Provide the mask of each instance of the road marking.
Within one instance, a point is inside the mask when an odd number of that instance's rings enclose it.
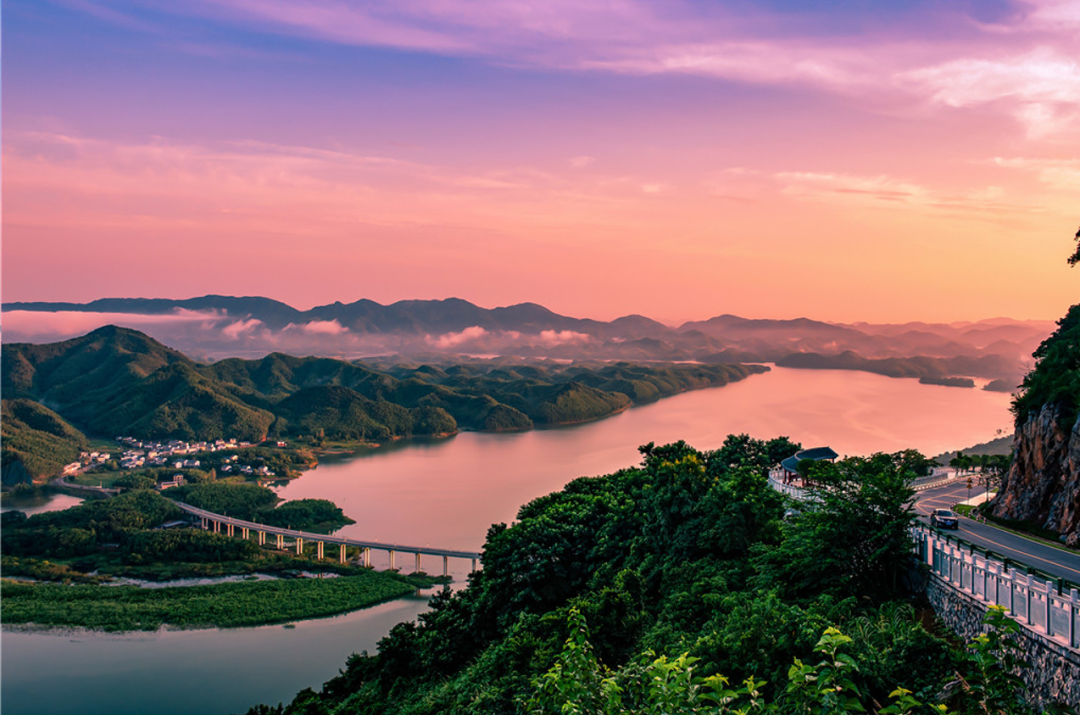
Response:
[[[989,538],[976,533],[967,529],[962,530],[972,536],[982,539],[997,546],[1001,549],[1009,551],[1015,554],[1019,554],[1024,558],[1034,559],[1074,573],[1080,575],[1080,570],[1065,565],[1055,561],[1051,561],[1027,552],[1017,550],[1015,547],[1010,547],[999,543]]]

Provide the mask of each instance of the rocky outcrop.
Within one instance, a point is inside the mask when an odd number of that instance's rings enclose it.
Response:
[[[1024,423],[1017,428],[1014,440],[1013,465],[1003,479],[1002,487],[991,505],[994,516],[1016,520],[1033,522],[1064,535],[1069,546],[1080,546],[1080,419],[1066,420],[1059,404],[1052,403],[1030,413]]]

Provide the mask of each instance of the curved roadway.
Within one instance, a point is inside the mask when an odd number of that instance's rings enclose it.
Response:
[[[938,530],[947,535],[954,534],[965,540],[1022,564],[1030,566],[1057,577],[1064,578],[1080,584],[1080,552],[1067,551],[1005,531],[989,523],[982,523],[961,516],[959,530]],[[934,508],[949,508],[968,499],[968,488],[963,480],[951,484],[918,492],[915,499],[915,509],[921,521],[928,524],[928,517]],[[984,489],[980,486],[971,489],[972,498],[982,494]]]

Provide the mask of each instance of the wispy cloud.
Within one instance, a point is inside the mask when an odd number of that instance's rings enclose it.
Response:
[[[488,331],[482,327],[478,326],[471,326],[460,331],[447,333],[437,336],[427,336],[427,342],[433,346],[440,349],[448,349],[461,346],[466,343],[483,338],[488,335]]]
[[[302,332],[309,335],[321,335],[332,336],[339,335],[349,332],[347,328],[334,319],[329,321],[321,320],[316,320],[301,324],[288,323],[283,330],[287,331],[294,330]]]
[[[1037,159],[1015,158],[1008,159],[999,157],[994,159],[994,164],[1001,167],[1018,170],[1035,174],[1043,185],[1056,192],[1066,193],[1073,197],[1080,195],[1080,159]]]
[[[1051,48],[1042,47],[1026,54],[998,59],[964,58],[933,66],[901,73],[900,80],[913,83],[934,101],[952,107],[962,107],[995,103],[1006,103],[1010,112],[1025,125],[1030,136],[1040,138],[1074,126],[1080,114],[1080,66],[1076,59]]]
[[[1080,104],[1075,34],[1080,25],[1080,3],[1075,0],[1020,0],[992,21],[978,22],[958,8],[921,8],[917,23],[901,9],[877,7],[858,16],[863,30],[851,33],[828,6],[794,13],[745,4],[704,4],[678,0],[610,0],[600,3],[559,0],[528,4],[515,0],[429,0],[425,2],[370,2],[271,0],[196,0],[164,6],[131,0],[123,12],[83,0],[70,0],[76,8],[132,29],[160,32],[158,25],[140,20],[138,8],[196,16],[253,30],[345,45],[392,48],[441,55],[474,57],[497,65],[640,75],[685,74],[743,83],[808,87],[880,103],[879,108],[925,104],[942,109],[984,105],[1018,119],[1033,140],[1058,134],[1076,123]],[[199,54],[215,54],[212,45],[195,41]]]

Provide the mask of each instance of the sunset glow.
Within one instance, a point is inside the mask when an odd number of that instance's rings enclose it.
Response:
[[[971,320],[994,316],[1055,319],[1076,299],[1076,278],[1065,265],[1080,210],[1080,1],[869,3],[720,3],[623,0],[601,3],[431,0],[417,3],[261,0],[192,0],[184,3],[15,0],[4,3],[3,301],[82,301],[118,296],[266,295],[302,308],[337,301],[460,297],[486,307],[533,301],[564,314],[607,320],[634,312],[672,323],[730,313],[751,317],[808,317],[840,321]]]

